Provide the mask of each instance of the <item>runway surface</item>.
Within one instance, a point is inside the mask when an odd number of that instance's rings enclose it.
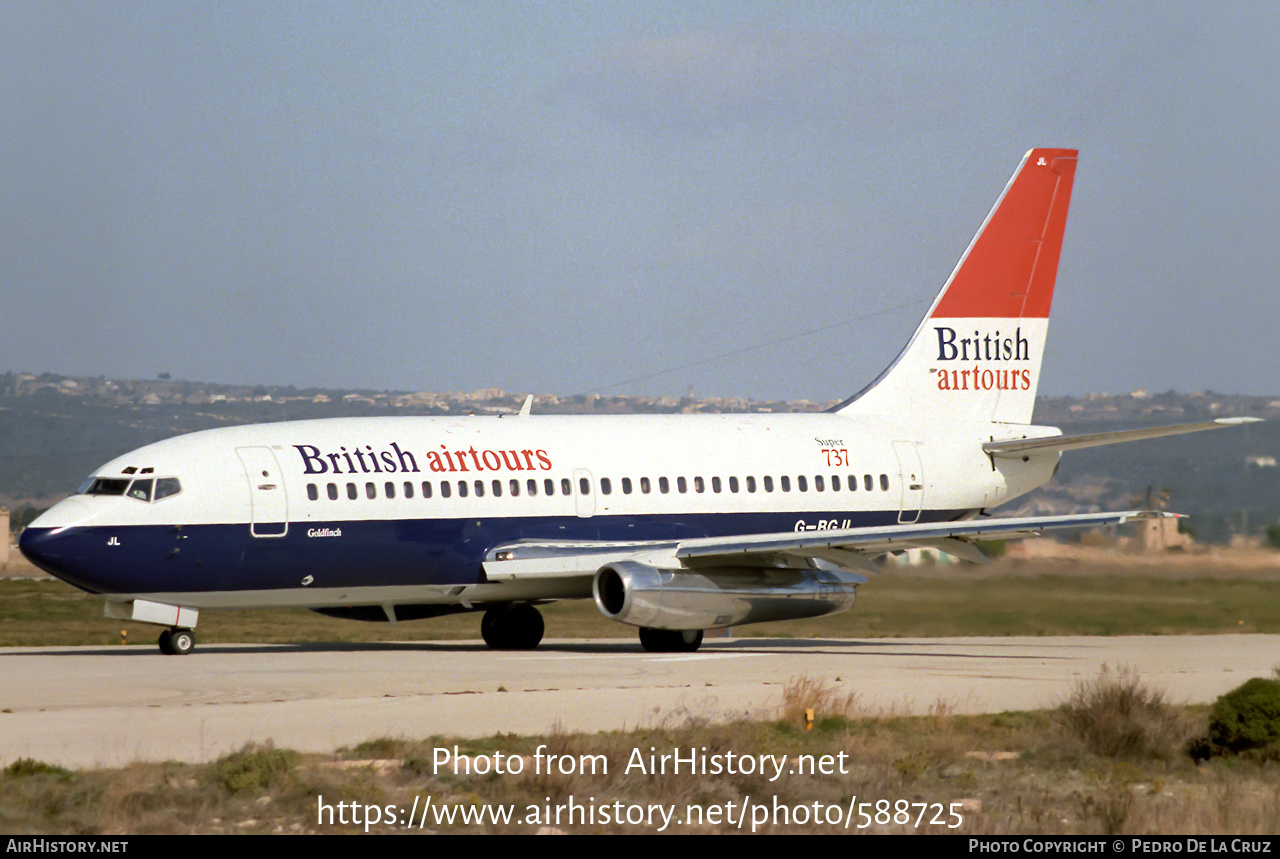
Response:
[[[536,652],[493,652],[477,642],[283,645],[202,645],[186,657],[162,656],[154,646],[0,649],[0,767],[23,756],[71,767],[116,766],[139,760],[208,761],[256,740],[303,751],[326,751],[378,737],[485,736],[501,732],[595,731],[679,723],[690,716],[716,720],[776,713],[787,681],[804,676],[856,693],[868,712],[926,712],[940,701],[954,712],[974,713],[1055,707],[1078,680],[1096,675],[1103,664],[1131,666],[1175,703],[1208,702],[1253,676],[1270,676],[1280,661],[1280,635],[824,640],[739,639],[708,642],[697,654],[657,655],[641,652],[633,640],[598,642],[546,641]]]

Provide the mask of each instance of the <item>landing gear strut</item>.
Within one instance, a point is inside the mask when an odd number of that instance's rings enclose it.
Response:
[[[639,631],[640,643],[645,650],[651,652],[694,652],[698,650],[703,640],[703,630],[669,630],[641,627]]]
[[[487,610],[482,620],[481,631],[484,641],[490,648],[498,650],[530,650],[536,648],[542,639],[545,627],[540,612],[530,604],[496,606]]]
[[[161,652],[167,655],[185,655],[191,652],[195,643],[194,634],[191,629],[175,627],[163,631],[159,637],[159,645]]]

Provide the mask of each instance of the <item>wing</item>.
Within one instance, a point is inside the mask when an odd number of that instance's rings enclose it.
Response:
[[[1186,424],[1065,436],[1061,435],[1000,440],[985,443],[981,446],[985,452],[996,457],[1022,457],[1031,452],[1061,451],[1106,445],[1223,428],[1261,421],[1253,417],[1233,417]]]
[[[670,569],[700,569],[725,566],[777,568],[837,567],[844,570],[876,570],[870,561],[877,555],[925,546],[982,564],[988,560],[973,541],[985,539],[1021,539],[1040,535],[1049,530],[1089,528],[1155,518],[1174,518],[1177,514],[1147,511],[1037,517],[969,520],[954,522],[687,539],[679,541],[618,543],[595,542],[518,542],[496,547],[487,554],[484,564],[485,575],[492,581],[519,579],[593,576],[603,565],[631,559]]]

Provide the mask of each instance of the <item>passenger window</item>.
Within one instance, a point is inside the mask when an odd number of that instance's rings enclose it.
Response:
[[[533,496],[537,496],[537,488],[538,484],[536,479],[528,479],[526,486],[528,495]]]
[[[549,478],[544,480],[544,489],[546,495],[551,496],[555,494],[555,485],[553,480]]]
[[[422,486],[422,496],[425,498],[432,498],[432,484],[428,481],[423,481]],[[442,484],[442,489],[448,484]]]
[[[410,499],[414,497],[414,487],[411,482],[405,481],[403,487],[405,498]]]
[[[712,478],[712,489],[714,493],[719,493],[722,491],[722,487],[721,478],[716,476]]]
[[[699,476],[695,476],[694,481],[694,488],[696,493],[705,493],[705,484],[703,478]]]
[[[889,491],[889,479],[887,474],[880,474],[880,483],[882,491]]]
[[[802,492],[808,492],[807,479],[802,475],[797,477],[797,489]]]
[[[831,485],[832,491],[840,491],[841,487],[840,477],[837,475],[832,475],[831,480]]]
[[[857,491],[858,485],[858,481],[857,476],[852,474],[848,476],[848,485],[849,491]]]
[[[651,483],[649,477],[642,477],[640,480],[640,485],[642,494],[649,494],[651,491]]]
[[[871,491],[874,487],[873,479],[872,475],[868,474],[864,476],[864,487],[866,491]]]
[[[338,487],[333,483],[328,483],[327,490],[328,496],[330,500],[337,500],[339,496]]]
[[[451,484],[447,481],[442,481],[440,487],[440,495],[444,498],[450,498],[452,490]]]
[[[771,476],[763,476],[763,486],[765,491],[770,493],[774,491],[773,480]]]
[[[347,483],[347,492],[349,500],[356,500],[358,497],[358,490],[355,483]]]
[[[497,479],[493,479],[491,488],[493,497],[502,497],[502,481]]]
[[[688,487],[686,478],[682,476],[677,478],[677,489],[679,493],[686,494]]]
[[[371,482],[366,482],[366,495],[368,499],[376,499],[376,489],[375,484]]]
[[[571,481],[567,478],[561,478],[561,486],[562,494],[567,496],[572,494]]]
[[[182,491],[179,480],[175,478],[161,478],[156,481],[153,499],[155,501],[178,494]]]
[[[484,484],[483,480],[475,480],[475,497],[484,497]]]
[[[659,478],[659,491],[663,494],[667,494],[670,490],[670,486],[668,478],[664,476]]]
[[[609,478],[601,478],[600,483],[600,489],[602,494],[607,495],[611,494],[611,482]]]
[[[789,476],[784,475],[779,478],[779,485],[782,492],[789,492],[791,488]]]
[[[731,493],[737,493],[739,490],[739,479],[735,476],[731,476],[729,479],[729,489]]]
[[[746,485],[748,493],[752,493],[756,492],[756,480],[754,476],[746,476]],[[765,480],[767,481],[770,479],[766,477]]]
[[[590,494],[590,481],[584,477],[579,479],[579,488],[581,495],[586,496]]]
[[[309,500],[314,501],[318,500],[319,495],[317,487],[315,484],[307,484],[307,495]]]
[[[625,494],[632,494],[632,480],[628,477],[624,477],[621,482],[624,495]]]
[[[128,497],[134,498],[145,502],[149,502],[153,485],[153,479],[147,479],[143,480],[135,480],[130,486],[127,493]]]
[[[468,493],[468,489],[466,481],[459,480],[457,485],[458,495],[460,497],[467,497]]]
[[[386,482],[384,487],[385,493],[385,497],[389,499],[395,499],[395,484],[390,481]]]
[[[520,495],[520,483],[518,479],[510,479],[510,493],[513,497]]]
[[[817,475],[814,479],[814,485],[815,491],[824,491],[824,479],[822,475]]]

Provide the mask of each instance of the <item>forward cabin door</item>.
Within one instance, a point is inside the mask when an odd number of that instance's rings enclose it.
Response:
[[[256,537],[282,537],[287,533],[288,527],[287,501],[282,471],[272,450],[267,447],[243,447],[236,450],[243,465],[249,485],[251,504],[251,534]]]
[[[893,448],[898,461],[901,486],[901,498],[899,520],[899,524],[913,524],[919,519],[924,499],[924,482],[918,444],[908,441],[894,441]]]

